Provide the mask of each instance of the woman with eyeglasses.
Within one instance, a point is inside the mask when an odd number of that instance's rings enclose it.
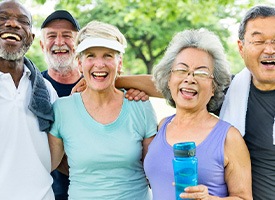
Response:
[[[228,123],[220,119],[211,112],[217,109],[222,103],[224,96],[223,90],[228,87],[231,77],[228,64],[223,47],[218,37],[213,33],[204,29],[198,30],[188,30],[180,32],[172,39],[163,58],[155,67],[153,71],[153,76],[156,87],[163,95],[171,106],[176,108],[176,114],[165,118],[161,121],[158,127],[158,132],[156,136],[149,146],[144,165],[146,174],[152,188],[154,200],[171,200],[175,199],[175,189],[173,185],[174,179],[172,160],[174,158],[173,147],[174,143],[194,141],[196,145],[196,155],[198,159],[198,185],[186,188],[180,195],[181,198],[196,199],[216,199],[220,198],[225,199],[252,199],[251,178],[251,165],[249,153],[245,143],[239,131]]]

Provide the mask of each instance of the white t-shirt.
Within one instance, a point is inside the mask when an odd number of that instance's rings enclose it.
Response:
[[[20,81],[18,88],[16,88],[10,74],[0,72],[0,199],[7,200],[54,200],[54,195],[51,186],[53,181],[50,174],[51,166],[50,152],[46,132],[40,132],[37,117],[27,108],[30,101],[32,87],[29,79],[30,73],[31,73],[27,67],[24,67],[24,73]],[[51,96],[51,101],[53,102],[57,99],[57,95],[50,83],[46,80],[46,85]]]

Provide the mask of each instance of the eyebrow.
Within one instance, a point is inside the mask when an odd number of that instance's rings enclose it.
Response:
[[[0,14],[5,15],[10,17],[10,16],[14,17],[18,19],[20,18],[24,18],[28,20],[30,22],[32,22],[31,14],[29,17],[27,14],[16,14],[16,15],[13,13],[8,12],[4,11],[0,11]]]
[[[65,32],[66,34],[73,33],[73,31],[69,30],[63,30],[65,31],[60,31],[63,35]],[[51,30],[46,33],[49,34],[58,33],[59,31],[59,30]]]
[[[259,35],[263,35],[263,33],[258,31],[254,31],[251,35],[253,37]]]
[[[180,62],[176,64],[176,66],[179,65],[183,65],[187,67],[188,68],[190,68],[186,63]]]
[[[190,68],[186,63],[180,62],[176,64],[176,66],[179,65],[183,65],[187,67],[188,68]],[[205,68],[209,69],[209,67],[202,65],[203,66],[199,66],[195,68],[195,70],[198,69]]]

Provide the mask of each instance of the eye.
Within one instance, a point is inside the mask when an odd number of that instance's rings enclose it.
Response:
[[[265,43],[265,41],[261,40],[258,40],[251,42],[252,44],[257,45],[261,45]]]
[[[194,72],[194,76],[204,77],[208,77],[209,76],[209,72],[204,70],[195,70]]]
[[[109,53],[106,53],[104,56],[104,57],[109,58],[113,58],[114,57],[113,54]]]
[[[0,15],[0,21],[4,21],[8,19],[9,18],[5,15]]]
[[[72,38],[72,35],[63,35],[64,38]]]
[[[19,22],[22,24],[29,26],[31,25],[30,21],[26,18],[19,18],[18,21]]]
[[[90,53],[86,54],[87,59],[88,58],[92,58],[96,56],[92,53]]]
[[[56,38],[56,35],[52,34],[48,35],[47,34],[47,38],[52,38],[50,39],[55,38]]]
[[[179,74],[184,74],[188,73],[188,69],[186,68],[178,68],[170,70],[175,73],[181,75]]]

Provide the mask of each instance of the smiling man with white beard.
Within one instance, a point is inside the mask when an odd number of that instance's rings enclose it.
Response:
[[[48,70],[42,72],[43,76],[50,81],[60,97],[70,95],[72,87],[78,82],[81,77],[81,74],[74,64],[73,60],[74,60],[75,49],[74,48],[74,40],[80,27],[78,23],[74,17],[67,11],[63,10],[57,10],[48,16],[45,20],[41,26],[41,36],[40,45],[44,54]]]

